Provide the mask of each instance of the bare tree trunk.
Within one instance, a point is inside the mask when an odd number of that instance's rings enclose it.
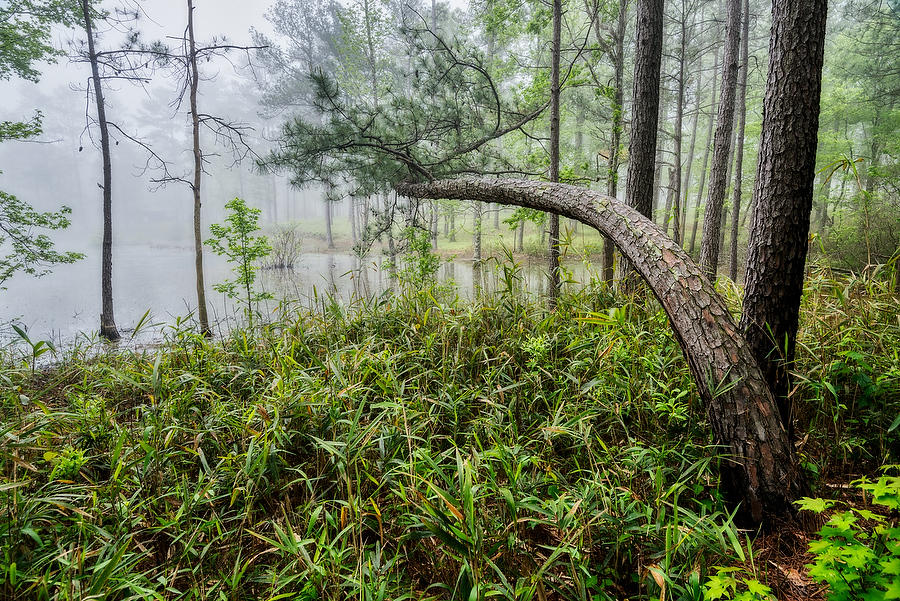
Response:
[[[518,249],[517,247],[518,252],[524,252],[524,238],[525,224],[524,220],[520,222],[517,233],[518,235]]]
[[[612,197],[617,197],[618,175],[621,156],[621,138],[623,130],[623,107],[624,49],[624,39],[627,14],[627,0],[619,0],[616,31],[615,35],[614,90],[611,140],[609,156],[607,164],[607,194]],[[612,282],[614,278],[614,257],[615,245],[608,237],[604,237],[603,242],[602,272],[604,281],[608,283]]]
[[[358,233],[357,221],[356,214],[356,201],[354,196],[348,197],[349,207],[349,216],[351,227],[351,233],[353,245],[357,243],[359,238]]]
[[[687,25],[687,9],[685,0],[681,0],[680,30],[676,103],[676,110],[673,141],[674,145],[674,157],[675,167],[670,184],[672,188],[673,204],[673,215],[666,214],[666,220],[672,219],[673,238],[676,243],[681,243],[680,220],[681,210],[680,206],[682,173],[682,148],[685,87],[685,68],[688,30]]]
[[[559,182],[560,139],[560,60],[562,5],[562,0],[553,0],[551,66],[550,109],[550,169],[549,178],[551,182]],[[549,243],[549,272],[548,305],[552,311],[556,306],[561,286],[559,261],[560,255],[559,239],[560,235],[559,215],[551,213],[550,218]]]
[[[700,265],[710,279],[715,279],[720,251],[720,236],[723,208],[727,186],[727,174],[730,156],[740,47],[740,35],[742,0],[726,0],[727,7],[726,18],[726,38],[721,91],[714,145],[713,159],[710,174],[709,192],[704,220],[704,228],[701,242]]]
[[[193,219],[196,285],[198,304],[198,317],[201,333],[206,336],[211,335],[208,317],[204,278],[202,233],[201,220],[201,186],[203,166],[202,152],[200,147],[199,116],[197,105],[197,93],[199,77],[193,23],[193,0],[187,0],[188,8],[188,20],[187,31],[189,47],[189,64],[188,73],[190,93],[189,98],[192,126],[192,135],[194,166],[194,173],[192,186],[193,198]]]
[[[115,321],[114,314],[112,279],[112,176],[108,124],[106,119],[105,104],[94,41],[93,24],[89,0],[82,0],[82,8],[96,104],[98,121],[100,131],[103,175],[102,198],[103,228],[101,268],[101,300],[100,335],[108,340],[113,341],[120,338]]]
[[[744,0],[743,23],[742,27],[740,80],[738,91],[738,114],[739,122],[737,132],[737,142],[735,151],[734,182],[731,231],[729,277],[735,282],[737,278],[738,242],[742,189],[743,150],[746,120],[746,88],[749,63],[749,0]]]
[[[451,206],[450,211],[450,232],[449,239],[452,243],[456,241],[456,208]]]
[[[682,200],[681,213],[678,217],[679,222],[680,238],[683,248],[685,244],[687,208],[690,188],[692,167],[693,163],[696,145],[701,100],[702,82],[702,77],[699,73],[696,89],[696,106],[693,119],[690,147],[689,148],[686,162],[687,168],[683,179],[682,188]]]
[[[654,193],[654,165],[657,146],[657,133],[659,113],[660,78],[664,13],[662,0],[637,0],[635,67],[633,89],[632,130],[629,148],[629,166],[626,184],[626,204],[652,220],[652,205]],[[623,266],[625,273],[631,271],[631,267]]]
[[[325,200],[326,233],[327,245],[330,250],[335,248],[333,237],[332,226],[332,204],[330,200]]]
[[[668,316],[676,337],[684,352],[701,396],[706,406],[716,441],[726,447],[730,460],[723,463],[723,488],[731,503],[740,503],[745,519],[757,523],[792,513],[791,502],[802,493],[802,478],[792,446],[778,416],[776,403],[750,348],[732,319],[726,304],[690,257],[653,222],[632,208],[608,196],[576,186],[523,180],[459,179],[398,186],[398,193],[413,197],[475,199],[553,212],[581,221],[613,239],[624,256],[648,284]]]
[[[778,404],[781,418],[788,431],[793,430],[789,375],[794,356],[807,252],[815,168],[827,4],[826,0],[774,0],[772,8],[772,31],[769,50],[770,59],[766,86],[755,188],[756,209],[751,223],[746,275],[746,289],[740,326]]]
[[[696,199],[693,218],[691,238],[689,248],[690,255],[694,253],[700,215],[700,208],[702,204],[707,174],[708,161],[711,147],[713,142],[713,127],[715,119],[715,106],[717,95],[717,90],[719,63],[718,59],[719,55],[719,49],[717,45],[714,54],[713,80],[712,84],[711,105],[704,152],[703,165],[700,173],[699,182],[699,189]]]
[[[474,218],[473,223],[473,259],[475,263],[480,263],[482,259],[482,208],[481,203],[474,202],[473,205]]]

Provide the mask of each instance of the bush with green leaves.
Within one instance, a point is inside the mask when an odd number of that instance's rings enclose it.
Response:
[[[256,262],[266,257],[271,252],[271,248],[265,236],[253,236],[259,230],[258,221],[261,210],[249,207],[244,200],[237,197],[224,205],[230,211],[225,220],[227,224],[210,224],[210,230],[213,236],[205,241],[215,253],[228,259],[237,275],[236,279],[230,280],[214,285],[214,289],[234,300],[242,297],[240,301],[246,303],[246,310],[248,318],[252,324],[253,304],[273,297],[270,293],[253,290],[257,268]]]
[[[808,566],[810,578],[829,586],[828,601],[866,601],[900,599],[900,530],[896,518],[900,505],[900,477],[884,475],[873,483],[864,478],[852,483],[871,497],[871,503],[884,509],[880,512],[849,506],[844,510],[833,513],[819,532],[819,539],[811,542],[809,548],[815,556],[814,562]],[[840,502],[818,498],[804,498],[797,502],[801,509],[821,514],[837,507]]]

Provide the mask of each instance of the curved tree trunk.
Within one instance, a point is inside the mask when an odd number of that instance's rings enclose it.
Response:
[[[732,502],[740,502],[744,517],[755,523],[791,513],[791,502],[800,495],[802,484],[793,449],[782,425],[774,399],[748,345],[737,329],[724,302],[688,255],[651,220],[617,200],[590,190],[569,185],[520,180],[457,179],[397,186],[398,193],[411,197],[465,199],[519,206],[553,212],[582,222],[609,236],[648,284],[668,315],[706,406],[715,437],[734,460],[723,464],[723,487]]]

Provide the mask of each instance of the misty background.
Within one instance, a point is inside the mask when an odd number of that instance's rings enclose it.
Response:
[[[62,204],[72,208],[71,227],[51,234],[58,250],[83,252],[86,258],[72,265],[55,265],[51,273],[40,278],[17,273],[0,293],[0,325],[18,321],[34,335],[63,341],[97,329],[100,310],[100,255],[102,228],[101,158],[98,132],[89,123],[86,89],[91,65],[60,56],[56,63],[42,65],[38,84],[18,79],[0,82],[5,119],[28,120],[38,109],[43,115],[43,134],[27,141],[15,140],[0,145],[0,183],[5,191],[18,196],[40,211],[57,211]],[[191,190],[174,182],[161,187],[152,180],[161,174],[150,165],[146,151],[113,129],[113,270],[116,319],[127,333],[149,308],[156,319],[171,322],[195,309]],[[202,131],[202,144],[209,161],[202,191],[204,236],[210,223],[223,221],[225,202],[237,196],[262,210],[261,223],[269,231],[277,223],[324,219],[323,192],[315,185],[297,191],[284,176],[257,173],[252,156],[238,159],[208,131]],[[190,118],[186,106],[174,106],[180,82],[159,71],[148,83],[105,81],[108,118],[173,164],[175,173],[187,173],[191,162]],[[261,106],[260,71],[250,55],[234,51],[229,58],[202,65],[198,100],[202,111],[252,128],[246,140],[256,153],[264,155],[286,115]],[[263,286],[301,297],[329,289],[346,295],[359,289],[351,271],[368,265],[373,278],[380,281],[376,259],[361,263],[348,253],[334,256],[318,254],[321,241],[307,237],[303,244],[304,260],[287,283],[263,276]],[[252,45],[251,29],[270,36],[273,30],[265,17],[271,3],[218,0],[195,3],[195,31],[199,43],[222,38],[233,44]],[[166,36],[180,37],[188,21],[185,3],[172,0],[149,0],[139,5],[144,10],[135,26],[145,42],[156,40],[177,44]],[[228,276],[229,268],[222,259],[206,251],[207,287]],[[68,53],[84,34],[59,27],[54,33],[55,45]],[[332,211],[335,222],[349,219],[349,201],[334,203]],[[221,317],[228,309],[220,294],[210,293],[211,311]],[[123,37],[121,30],[102,33],[101,44],[108,45]],[[464,7],[464,0],[454,0],[450,6]]]

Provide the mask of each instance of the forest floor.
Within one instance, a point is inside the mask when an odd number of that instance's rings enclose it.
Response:
[[[882,590],[892,583],[899,484],[889,466],[900,463],[900,323],[896,298],[883,283],[836,277],[821,269],[808,277],[794,382],[799,455],[813,491],[796,521],[761,534],[740,529],[718,491],[720,451],[714,446],[696,388],[663,313],[652,299],[619,296],[602,286],[565,295],[553,314],[511,288],[470,302],[412,281],[405,294],[346,306],[334,302],[321,313],[280,313],[263,326],[235,330],[227,339],[209,340],[188,329],[174,330],[159,348],[92,357],[72,349],[50,369],[40,370],[10,352],[0,377],[0,597],[14,599],[433,599],[817,599],[842,586],[839,575],[856,574],[852,592]],[[741,291],[729,284],[721,289],[737,313]]]

